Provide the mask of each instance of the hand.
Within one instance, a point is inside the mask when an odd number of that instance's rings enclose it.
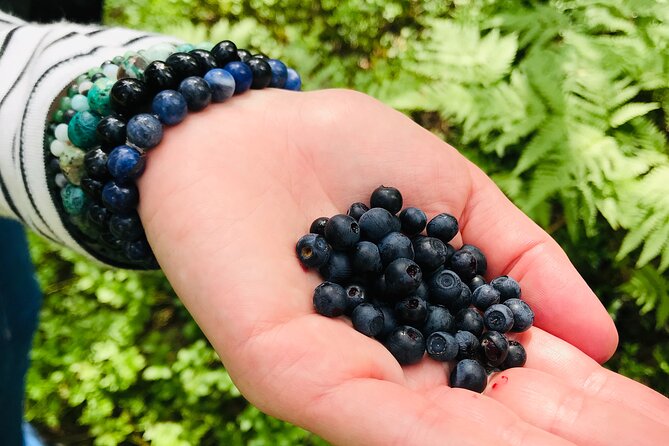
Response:
[[[669,436],[669,400],[645,387],[600,367],[596,361],[605,361],[616,348],[617,336],[612,320],[557,244],[513,205],[481,171],[446,144],[399,113],[363,95],[345,90],[302,93],[267,90],[247,93],[188,117],[184,123],[167,131],[163,143],[150,154],[146,173],[142,176],[140,212],[152,247],[169,281],[210,340],[242,393],[261,410],[309,429],[338,445],[473,445],[662,444]],[[401,189],[406,205],[418,206],[430,216],[446,211],[458,217],[463,239],[481,248],[488,257],[490,277],[507,273],[520,281],[524,297],[536,311],[536,327],[521,336],[528,353],[527,367],[503,372],[491,380],[484,395],[448,387],[444,365],[427,358],[417,365],[402,368],[381,344],[353,330],[344,319],[328,319],[313,312],[311,296],[320,278],[300,268],[293,247],[314,218],[343,212],[354,201],[367,201],[372,190],[382,183]],[[453,245],[462,244],[459,234]]]

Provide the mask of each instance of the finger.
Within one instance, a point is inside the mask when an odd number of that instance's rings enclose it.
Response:
[[[657,422],[638,412],[621,405],[606,402],[598,398],[589,396],[580,389],[573,387],[542,371],[526,368],[515,368],[503,372],[491,380],[485,394],[504,404],[526,421],[543,430],[554,433],[577,444],[597,446],[620,445],[648,446],[662,444],[669,435],[669,427]]]
[[[669,399],[648,387],[628,378],[604,368],[575,347],[538,328],[534,328],[526,332],[515,336],[523,345],[527,351],[527,360],[526,367],[537,369],[550,374],[575,388],[581,389],[586,395],[598,398],[604,401],[625,406],[645,415],[658,422],[669,426]]]

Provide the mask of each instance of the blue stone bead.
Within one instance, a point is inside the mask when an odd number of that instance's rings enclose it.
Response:
[[[301,79],[298,73],[292,68],[287,68],[287,79],[284,85],[284,89],[298,91],[301,89]]]
[[[139,201],[139,193],[135,183],[120,184],[115,181],[111,181],[106,183],[102,191],[102,201],[105,206],[106,207],[113,212],[122,214],[125,213],[129,213],[135,209]]]
[[[124,246],[124,250],[127,258],[134,261],[146,260],[153,256],[152,250],[148,243],[145,239],[141,239],[136,241],[128,242]]]
[[[139,177],[144,172],[146,156],[135,149],[126,145],[122,145],[113,149],[108,156],[107,161],[107,169],[114,178],[120,182],[122,182]]]
[[[228,71],[233,77],[235,81],[235,94],[242,93],[250,89],[252,83],[253,77],[252,71],[245,63],[238,61],[230,62],[224,66],[224,70]]]
[[[134,116],[128,121],[126,129],[128,141],[138,147],[145,149],[149,149],[154,147],[159,144],[163,136],[163,128],[158,118],[150,114],[143,113]]]
[[[220,68],[217,68],[210,70],[205,74],[204,79],[208,84],[212,93],[212,102],[222,102],[231,97],[235,91],[235,78],[227,71]]]
[[[165,125],[175,125],[183,121],[187,114],[188,109],[186,100],[182,94],[174,90],[165,90],[158,93],[154,98],[152,104],[152,110]]]
[[[208,84],[202,77],[196,76],[189,76],[180,83],[179,91],[185,99],[189,110],[194,111],[200,111],[210,104],[212,94]]]
[[[269,86],[276,88],[283,88],[286,82],[288,74],[287,67],[284,63],[279,60],[275,59],[268,59],[267,62],[271,67],[272,75],[271,80]]]
[[[136,212],[129,214],[114,214],[109,221],[109,230],[114,236],[120,240],[127,241],[134,241],[144,237],[144,231],[141,220]]]

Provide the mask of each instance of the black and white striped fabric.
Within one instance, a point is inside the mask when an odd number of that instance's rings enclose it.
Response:
[[[61,221],[47,187],[43,140],[48,113],[56,97],[79,75],[115,56],[124,54],[128,50],[144,49],[161,42],[174,42],[174,38],[121,28],[107,28],[96,25],[81,25],[62,22],[46,25],[28,24],[0,10],[0,215],[19,220],[36,232],[46,238],[74,249],[92,258],[71,236]]]

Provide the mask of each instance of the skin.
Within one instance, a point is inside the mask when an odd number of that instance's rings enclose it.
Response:
[[[669,436],[669,400],[649,388],[600,367],[616,348],[618,336],[610,317],[559,246],[501,193],[489,178],[448,145],[401,114],[362,94],[341,90],[299,93],[268,89],[261,92],[251,91],[188,117],[181,125],[168,129],[162,144],[151,152],[147,169],[140,182],[141,201],[139,210],[150,242],[165,274],[222,359],[237,386],[248,400],[265,412],[304,427],[335,444],[350,445],[638,445],[661,445]],[[402,368],[381,344],[354,331],[344,318],[328,319],[313,313],[311,296],[320,278],[300,266],[293,247],[315,218],[337,214],[356,201],[368,201],[370,192],[380,184],[393,185],[403,192],[405,206],[421,207],[429,217],[447,211],[459,219],[461,232],[452,243],[460,247],[463,239],[483,249],[489,261],[488,279],[505,273],[517,279],[536,315],[536,327],[519,336],[529,353],[527,367],[509,370],[492,377],[483,395],[448,387],[445,366],[427,358],[417,365]]]

